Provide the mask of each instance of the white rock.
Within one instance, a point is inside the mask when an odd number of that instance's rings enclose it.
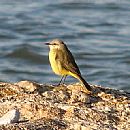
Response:
[[[4,115],[0,118],[0,125],[13,123],[17,123],[18,122],[20,117],[20,113],[18,109],[14,109],[12,110],[11,110]]]

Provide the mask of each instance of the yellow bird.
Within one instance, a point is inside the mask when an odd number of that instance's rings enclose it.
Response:
[[[50,50],[49,55],[49,59],[52,69],[53,70],[55,74],[60,75],[62,76],[61,80],[59,84],[60,84],[64,77],[64,82],[67,75],[69,75],[75,77],[77,79],[90,91],[92,90],[91,86],[86,82],[82,76],[78,67],[71,52],[69,50],[66,45],[62,40],[58,39],[56,39],[52,40],[50,43],[46,43],[44,44],[49,45]]]

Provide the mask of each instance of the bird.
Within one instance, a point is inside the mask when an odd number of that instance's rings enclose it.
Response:
[[[51,67],[54,73],[58,75],[61,75],[62,77],[59,83],[60,85],[62,81],[64,78],[64,83],[66,78],[69,75],[79,80],[84,87],[89,91],[93,90],[92,89],[91,87],[85,80],[82,76],[78,66],[76,63],[74,58],[72,54],[65,43],[60,39],[54,39],[50,42],[44,44],[47,45],[48,45],[50,49],[49,54],[49,59]]]

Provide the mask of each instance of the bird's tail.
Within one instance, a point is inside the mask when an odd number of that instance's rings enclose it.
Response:
[[[90,91],[92,90],[91,86],[88,84],[82,76],[79,76],[79,79],[84,86]]]

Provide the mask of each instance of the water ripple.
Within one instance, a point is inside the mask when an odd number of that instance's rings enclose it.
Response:
[[[11,58],[25,60],[32,62],[30,63],[40,63],[40,64],[48,62],[47,61],[47,57],[39,54],[34,52],[33,49],[34,49],[33,46],[25,44],[23,44],[20,48],[20,46],[15,49],[11,52],[5,55],[5,58],[9,58],[13,59]],[[36,48],[35,49],[36,51]]]

